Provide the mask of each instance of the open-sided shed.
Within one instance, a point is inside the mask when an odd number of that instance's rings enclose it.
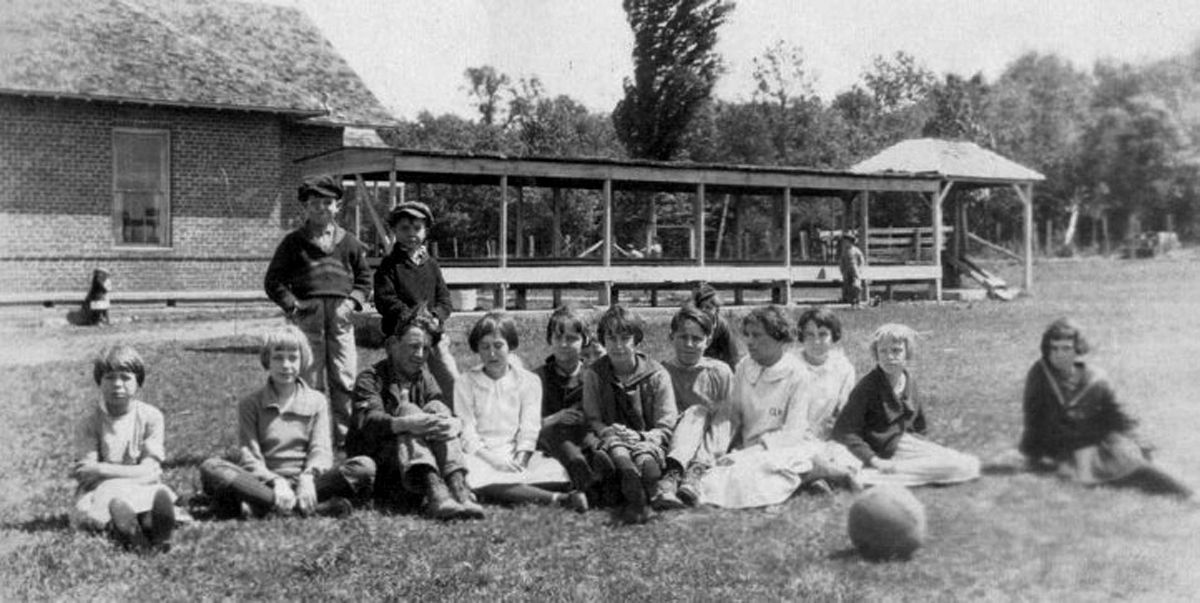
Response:
[[[908,174],[935,177],[940,181],[937,191],[927,194],[932,210],[932,223],[935,241],[942,241],[944,236],[943,206],[951,190],[964,190],[1011,187],[1023,204],[1023,235],[1024,289],[1031,292],[1033,284],[1032,256],[1033,252],[1033,183],[1046,179],[1043,175],[973,143],[932,139],[914,139],[901,142],[851,167],[850,171],[857,174],[892,175]],[[954,211],[954,234],[950,257],[952,261],[962,262],[966,239],[970,236],[966,228],[966,205],[956,204]],[[936,282],[937,298],[941,298],[941,276]],[[863,208],[864,230],[868,201],[864,198]],[[940,270],[942,261],[941,254],[934,254]]]
[[[941,188],[937,176],[925,174],[868,174],[806,168],[725,165],[572,158],[520,158],[391,149],[348,147],[302,159],[299,163],[304,176],[335,175],[366,189],[369,182],[388,184],[393,205],[399,194],[398,183],[428,183],[499,187],[498,244],[493,255],[466,262],[443,259],[447,283],[453,288],[493,288],[503,300],[504,290],[583,288],[599,290],[601,304],[610,302],[614,289],[682,288],[701,280],[724,286],[773,289],[777,302],[790,302],[792,285],[833,285],[841,279],[836,264],[826,257],[807,259],[804,253],[793,254],[793,205],[808,198],[849,198],[871,191],[906,192],[935,196]],[[555,254],[550,257],[522,257],[509,249],[515,227],[509,223],[510,205],[522,187],[592,190],[601,194],[603,215],[599,257],[584,258]],[[615,256],[613,191],[671,192],[692,199],[691,252],[684,257],[631,259]],[[780,253],[769,260],[728,260],[712,252],[707,196],[719,194],[766,196],[778,200],[776,222],[783,235]],[[930,258],[868,267],[864,276],[876,283],[938,283],[942,277],[935,253]],[[377,225],[388,207],[361,206],[374,213],[371,222]],[[519,220],[515,240],[521,240]]]

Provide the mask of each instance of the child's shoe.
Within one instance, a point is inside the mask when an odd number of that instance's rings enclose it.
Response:
[[[680,472],[676,469],[671,469],[666,472],[658,482],[655,487],[655,491],[650,504],[654,510],[661,511],[680,509],[686,506],[677,495],[677,492],[681,476]]]
[[[128,503],[119,499],[112,499],[109,504],[109,510],[111,517],[111,527],[118,542],[129,548],[140,551],[149,548],[149,541],[143,532],[136,513]]]
[[[434,471],[428,471],[426,479],[425,488],[426,500],[423,511],[426,516],[442,520],[447,520],[459,517],[463,512],[462,506],[454,499],[442,478]]]
[[[625,499],[625,506],[622,512],[622,518],[625,523],[645,523],[649,518],[649,508],[646,500],[645,489],[639,475],[632,472],[621,472],[621,489]]]
[[[176,525],[176,519],[174,503],[170,494],[167,490],[161,489],[154,495],[150,516],[151,521],[149,533],[149,542],[152,547],[163,552],[168,552],[170,548],[170,541]]]
[[[707,466],[697,463],[690,464],[684,477],[681,481],[677,489],[676,495],[683,504],[694,507],[699,503],[700,480],[707,470]]]
[[[314,509],[314,514],[324,517],[341,518],[351,515],[353,511],[353,507],[349,500],[345,498],[336,496],[322,502],[318,503]]]
[[[451,495],[458,503],[461,508],[458,518],[465,519],[483,519],[485,516],[484,508],[476,501],[474,494],[466,484],[465,475],[465,471],[456,471],[449,476],[448,481],[448,485]]]
[[[562,497],[559,500],[560,505],[568,509],[581,513],[588,511],[589,505],[586,494],[580,490],[575,490],[560,496]]]

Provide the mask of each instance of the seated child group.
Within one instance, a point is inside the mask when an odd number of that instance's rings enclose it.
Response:
[[[569,306],[555,309],[544,326],[550,355],[532,370],[516,355],[521,343],[513,317],[501,311],[484,314],[471,328],[465,342],[479,362],[465,371],[457,368],[444,327],[451,310],[446,282],[424,243],[434,215],[422,202],[403,202],[387,217],[396,244],[371,277],[362,244],[335,223],[342,188],[329,178],[306,182],[299,190],[307,222],[282,241],[265,276],[267,293],[286,313],[289,323],[264,335],[259,355],[265,382],[237,402],[238,446],[223,457],[206,459],[200,466],[201,488],[214,517],[259,517],[274,513],[344,517],[365,504],[411,509],[440,520],[485,519],[485,503],[549,505],[582,512],[594,507],[611,508],[624,523],[644,524],[654,513],[698,505],[745,509],[782,503],[798,491],[858,490],[880,484],[952,484],[979,478],[979,458],[938,444],[926,436],[926,414],[911,367],[917,355],[917,333],[902,324],[884,324],[869,339],[875,368],[859,379],[839,343],[844,335],[838,315],[826,308],[806,309],[793,324],[780,306],[755,307],[734,325],[726,324],[715,290],[704,284],[672,316],[668,335],[672,358],[652,358],[642,350],[647,331],[639,315],[617,304],[608,308],[593,325]],[[92,368],[102,398],[79,425],[74,476],[80,485],[72,520],[79,527],[110,531],[119,542],[137,549],[167,550],[176,521],[176,494],[159,481],[164,454],[164,414],[137,397],[148,373],[137,352],[125,345],[104,350]],[[1042,335],[1042,357],[1030,371],[1025,388],[1025,430],[1019,446],[1031,466],[1090,484],[1135,485],[1147,490],[1191,496],[1189,488],[1151,463],[1105,377],[1080,359],[1088,347],[1076,324],[1060,319]],[[372,300],[382,319],[386,358],[358,373],[351,313]],[[741,358],[733,333],[740,333],[747,354]]]

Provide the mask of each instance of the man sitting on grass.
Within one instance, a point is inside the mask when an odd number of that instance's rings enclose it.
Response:
[[[371,456],[377,464],[377,491],[395,496],[406,492],[424,496],[424,513],[438,519],[481,519],[485,514],[466,483],[466,466],[461,438],[462,424],[445,402],[441,390],[425,365],[431,351],[431,333],[435,327],[431,315],[423,303],[400,318],[393,333],[389,333],[385,342],[387,357],[359,375],[354,388],[351,430],[347,440],[347,453]]]

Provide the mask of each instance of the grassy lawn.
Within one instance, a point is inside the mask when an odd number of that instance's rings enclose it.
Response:
[[[631,599],[1005,600],[1188,599],[1200,591],[1200,508],[1120,490],[1088,490],[1047,477],[993,468],[982,480],[961,486],[915,490],[930,516],[929,541],[910,562],[870,563],[854,554],[844,530],[849,494],[824,498],[801,495],[775,509],[745,511],[697,510],[663,514],[646,527],[618,527],[604,510],[578,515],[555,509],[490,507],[487,521],[447,524],[369,509],[344,520],[202,521],[179,530],[171,554],[143,557],[122,551],[105,538],[72,532],[65,521],[74,486],[66,474],[72,457],[72,425],[97,395],[87,363],[62,361],[27,367],[1,367],[0,480],[0,599],[100,599],[329,598],[622,600]],[[1200,374],[1200,312],[1200,263],[1188,261],[1082,261],[1047,262],[1037,267],[1038,296],[1010,303],[892,304],[869,310],[839,312],[846,325],[845,348],[862,375],[871,366],[865,344],[870,331],[883,322],[904,321],[922,333],[916,368],[936,441],[991,459],[1014,447],[1020,428],[1020,389],[1046,323],[1063,314],[1081,319],[1093,342],[1092,362],[1106,368],[1127,406],[1142,422],[1141,432],[1158,446],[1157,458],[1199,484],[1200,422],[1191,406]],[[198,491],[198,463],[234,443],[235,399],[265,378],[247,336],[182,343],[159,341],[139,346],[150,368],[143,398],[163,409],[168,424],[166,481],[182,496]],[[524,338],[519,352],[532,367],[544,357],[542,314],[521,314]],[[666,310],[646,311],[651,327],[645,347],[652,355],[666,355]],[[470,326],[460,319],[452,324],[460,363],[472,362],[462,333]],[[378,349],[362,349],[361,367],[383,356]],[[67,330],[61,335],[69,346],[76,332]]]

